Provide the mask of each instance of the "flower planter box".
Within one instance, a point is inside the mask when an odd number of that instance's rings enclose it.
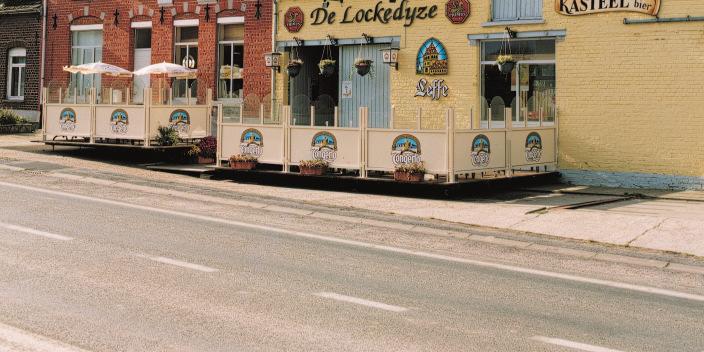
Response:
[[[300,173],[301,175],[312,176],[320,176],[325,174],[327,170],[327,167],[300,167]]]
[[[405,182],[419,182],[423,181],[424,175],[423,173],[413,173],[407,172],[397,171],[395,172],[394,173],[394,178],[396,181]]]
[[[6,134],[21,133],[31,133],[35,132],[35,129],[34,124],[29,123],[31,124],[22,124],[4,125],[0,125],[0,133]]]
[[[256,166],[257,162],[253,161],[240,161],[232,162],[231,160],[230,164],[230,168],[236,170],[253,170]]]
[[[215,163],[215,159],[212,157],[210,158],[206,157],[198,156],[197,161],[198,164],[211,164]]]

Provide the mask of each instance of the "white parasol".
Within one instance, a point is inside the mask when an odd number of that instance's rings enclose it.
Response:
[[[166,62],[162,62],[162,63],[150,65],[132,73],[137,76],[143,75],[158,74],[164,74],[170,77],[189,77],[194,75],[198,70],[187,68],[181,65]]]
[[[114,65],[98,62],[94,63],[90,63],[74,66],[68,66],[63,68],[63,70],[71,73],[75,73],[87,75],[92,74],[107,74],[113,76],[130,76],[133,74],[127,70]]]

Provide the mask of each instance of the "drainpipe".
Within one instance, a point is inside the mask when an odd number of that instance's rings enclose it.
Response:
[[[47,13],[48,4],[48,0],[42,0],[42,8],[41,12],[42,22],[41,46],[40,61],[40,83],[39,92],[40,112],[39,123],[43,122],[43,105],[42,107],[44,95],[43,92],[45,84],[46,49],[47,25],[48,14]],[[40,126],[43,128],[45,126]]]
[[[272,52],[276,51],[276,47],[277,27],[278,18],[277,5],[278,5],[277,0],[272,0],[272,12],[273,10],[272,19]],[[272,74],[271,87],[272,105],[271,107],[272,117],[276,110],[277,106],[276,101],[277,101],[276,92],[276,75],[277,73],[271,70]]]

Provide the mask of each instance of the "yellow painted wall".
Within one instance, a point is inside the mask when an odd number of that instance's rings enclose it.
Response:
[[[642,14],[619,12],[570,17],[555,13],[553,0],[545,0],[543,10],[545,23],[530,25],[510,25],[517,32],[545,30],[566,30],[567,36],[556,44],[557,78],[557,101],[559,112],[559,168],[654,173],[696,176],[704,176],[704,22],[625,25],[623,19],[652,18]],[[453,26],[445,16],[444,1],[410,0],[410,6],[438,5],[438,15],[432,20],[417,20],[411,27],[403,27],[402,21],[393,21],[387,24],[372,23],[311,26],[310,12],[322,3],[317,0],[280,0],[279,5],[278,40],[291,40],[294,36],[305,40],[322,39],[329,34],[336,38],[360,38],[363,32],[373,36],[400,36],[399,71],[392,71],[391,101],[396,110],[395,128],[415,128],[417,108],[423,108],[423,128],[439,128],[444,126],[444,110],[448,107],[455,108],[458,126],[467,126],[472,109],[477,119],[480,93],[479,66],[479,46],[469,46],[467,34],[502,33],[504,26],[483,27],[491,18],[490,0],[471,0],[471,15],[464,24]],[[415,74],[415,59],[419,46],[430,37],[438,38],[446,47],[449,59],[449,76],[426,76],[428,80],[442,78],[450,88],[450,95],[436,102],[426,98],[414,98],[416,84],[422,76]],[[662,0],[659,17],[704,16],[704,0]],[[300,6],[306,16],[303,28],[297,33],[290,33],[283,27],[282,16],[290,6]],[[345,0],[343,4],[333,1],[330,6],[341,17],[345,7],[364,8],[373,7],[375,3],[367,0]],[[277,95],[282,98],[285,69],[277,80]],[[400,0],[394,4],[384,1],[384,7],[396,7]]]

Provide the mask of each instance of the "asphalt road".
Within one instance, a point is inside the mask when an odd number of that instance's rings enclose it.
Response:
[[[606,264],[575,258],[563,271],[550,254],[528,254],[530,265],[513,265],[461,253],[428,249],[428,238],[406,243],[403,247],[375,245],[375,238],[396,236],[394,229],[351,225],[323,219],[310,220],[290,214],[220,208],[209,204],[185,206],[183,200],[162,197],[155,201],[137,191],[106,201],[99,195],[40,191],[42,183],[23,188],[0,184],[0,351],[456,351],[704,351],[704,289],[701,276],[672,273],[661,269],[626,269],[614,263],[611,274],[596,270]],[[661,287],[663,291],[647,292],[651,287]]]

